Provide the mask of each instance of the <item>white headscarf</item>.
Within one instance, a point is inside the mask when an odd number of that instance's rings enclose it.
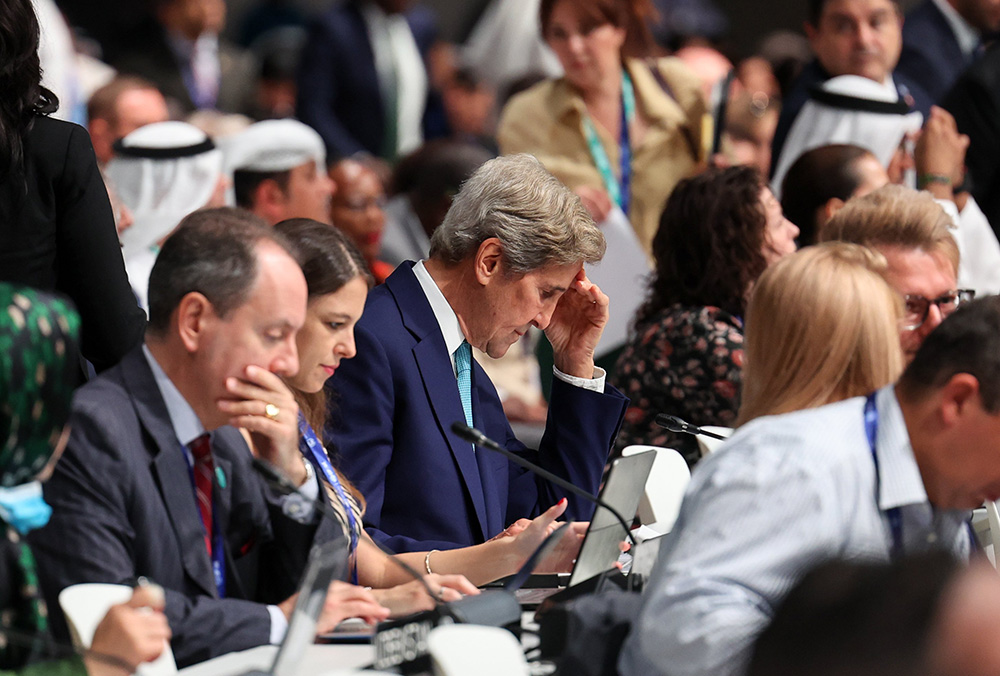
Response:
[[[293,119],[279,119],[254,123],[239,133],[220,142],[225,158],[225,166],[227,174],[240,170],[260,172],[277,172],[286,171],[312,160],[321,174],[326,173],[326,152],[322,137],[308,125]]]
[[[778,161],[772,181],[772,190],[779,199],[782,182],[790,166],[803,154],[812,149],[831,144],[853,144],[869,150],[886,168],[906,134],[920,129],[924,118],[920,112],[908,112],[908,106],[902,101],[891,82],[886,86],[864,77],[852,75],[845,75],[828,79],[819,90],[814,91],[792,125]]]
[[[222,154],[207,135],[196,127],[182,122],[169,121],[147,125],[136,130],[115,145],[116,156],[107,164],[106,172],[120,199],[133,212],[134,224],[121,235],[124,256],[126,260],[147,251],[171,232],[186,215],[206,205],[215,190],[222,173]]]

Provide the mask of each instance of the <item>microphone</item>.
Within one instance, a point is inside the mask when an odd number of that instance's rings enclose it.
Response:
[[[581,489],[570,482],[506,449],[477,429],[460,422],[455,422],[451,427],[452,432],[465,441],[501,454],[509,460],[554,484],[591,503],[603,508],[613,515],[622,527],[626,537],[634,547],[636,543],[626,522],[620,513],[598,497]]]
[[[693,435],[695,436],[700,435],[719,440],[726,441],[727,437],[711,432],[687,422],[676,416],[660,413],[655,416],[654,420],[655,424],[672,432]]]

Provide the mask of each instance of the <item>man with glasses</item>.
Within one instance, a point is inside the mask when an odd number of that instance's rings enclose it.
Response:
[[[962,303],[972,299],[974,291],[958,288],[959,249],[950,231],[952,220],[930,195],[893,185],[883,187],[866,196],[850,200],[820,231],[819,241],[839,240],[859,244],[876,250],[884,255],[888,263],[886,280],[904,299],[906,306],[900,337],[905,358],[908,364],[928,334]]]

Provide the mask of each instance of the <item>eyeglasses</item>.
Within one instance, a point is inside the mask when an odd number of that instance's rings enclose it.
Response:
[[[903,330],[914,330],[920,327],[928,318],[931,305],[936,305],[942,317],[946,317],[956,310],[961,304],[966,303],[974,299],[976,291],[968,289],[958,289],[944,294],[937,298],[932,300],[922,296],[909,294],[904,295],[905,309],[902,325]]]

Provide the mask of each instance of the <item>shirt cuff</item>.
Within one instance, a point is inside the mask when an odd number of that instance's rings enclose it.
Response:
[[[298,488],[297,492],[278,497],[278,504],[286,516],[300,523],[306,524],[312,522],[314,518],[315,506],[319,493],[319,478],[314,476],[311,480],[308,480]]]
[[[272,645],[280,645],[284,639],[288,626],[288,621],[284,614],[278,606],[268,604],[267,609],[270,616],[270,628],[269,643]]]
[[[562,372],[553,365],[553,372],[556,377],[565,382],[571,385],[596,392],[603,393],[605,388],[606,372],[603,368],[595,366],[594,371],[594,375],[592,379],[587,379],[569,375]]]
[[[939,199],[935,198],[934,200],[945,212],[950,218],[953,223],[949,226],[953,229],[958,229],[960,222],[960,212],[959,212],[956,204],[952,201]]]
[[[315,500],[319,494],[318,476],[316,476],[311,480],[306,482],[298,488],[301,495],[311,500]]]

